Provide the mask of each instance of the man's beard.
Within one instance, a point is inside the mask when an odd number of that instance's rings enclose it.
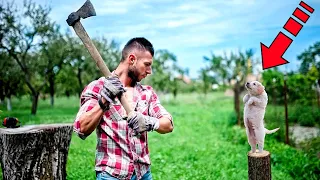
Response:
[[[135,66],[131,68],[129,68],[128,73],[128,75],[131,79],[132,80],[131,85],[134,86],[137,82],[141,81],[137,78],[139,78],[139,74],[136,69]]]

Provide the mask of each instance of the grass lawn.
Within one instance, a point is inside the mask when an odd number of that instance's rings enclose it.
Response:
[[[163,135],[153,132],[149,134],[149,147],[151,155],[153,176],[155,180],[170,180],[199,179],[203,180],[216,179],[240,180],[244,179],[248,179],[247,170],[247,153],[250,147],[247,142],[244,128],[229,125],[235,118],[232,98],[224,97],[222,93],[213,93],[206,96],[194,94],[189,94],[179,95],[176,101],[162,101],[167,110],[173,114],[175,128],[173,133]],[[266,140],[265,149],[271,152],[272,174],[272,179],[317,179],[320,177],[314,172],[319,172],[320,166],[319,161],[306,157],[304,153],[281,143],[276,141],[273,135],[267,135]],[[64,123],[72,123],[78,109],[79,103],[77,96],[69,99],[65,98],[56,98],[54,107],[49,106],[49,99],[40,101],[38,111],[35,117],[29,115],[31,106],[29,99],[13,100],[13,111],[10,113],[4,110],[4,106],[0,107],[3,112],[0,115],[2,119],[8,115],[17,117],[25,124]],[[96,139],[95,132],[84,141],[79,138],[74,134],[71,141],[67,166],[67,179],[83,180],[86,179],[95,179],[94,163]]]

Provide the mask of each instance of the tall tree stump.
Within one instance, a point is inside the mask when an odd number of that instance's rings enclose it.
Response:
[[[248,152],[248,179],[251,180],[271,180],[271,170],[270,157],[270,153],[267,151],[263,151],[262,153],[258,153],[258,149],[255,153]]]
[[[0,128],[0,152],[1,164],[3,176],[3,180],[62,180],[66,179],[66,165],[69,147],[73,130],[72,124],[48,124],[44,125],[38,125],[26,126],[14,129],[4,128]]]

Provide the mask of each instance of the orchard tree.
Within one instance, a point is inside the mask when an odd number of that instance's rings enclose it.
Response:
[[[308,49],[307,49],[299,55],[298,56],[298,60],[301,61],[301,64],[299,69],[300,73],[305,74],[309,71],[312,66],[314,66],[318,69],[320,69],[320,42],[315,42],[314,44],[308,47]],[[320,77],[318,77],[319,78],[320,80]]]
[[[263,71],[262,75],[263,83],[265,87],[266,92],[269,94],[269,98],[273,105],[275,105],[279,103],[283,103],[284,92],[283,90],[284,78],[284,74],[277,69],[277,67]]]
[[[179,88],[177,85],[177,83],[182,80],[178,77],[184,77],[182,76],[186,73],[185,72],[182,68],[177,65],[177,57],[172,53],[167,50],[163,49],[155,52],[153,63],[152,66],[152,75],[146,80],[147,84],[150,84],[157,90],[165,93],[170,92],[172,93],[174,97],[176,97],[178,92]]]
[[[23,95],[24,91],[23,83],[21,82],[21,78],[23,78],[23,74],[22,74],[20,69],[16,63],[16,62],[12,60],[10,56],[4,51],[0,51],[0,70],[1,68],[0,75],[0,96],[1,102],[4,102],[6,98],[7,106],[7,110],[10,111],[12,110],[11,99],[12,96],[18,96]]]
[[[38,64],[37,60],[39,60],[37,51],[39,50],[40,44],[48,40],[48,38],[53,30],[54,23],[50,21],[49,14],[51,9],[34,3],[30,1],[24,1],[22,10],[18,11],[13,3],[0,4],[0,42],[0,49],[6,51],[10,57],[16,61],[24,75],[24,80],[30,91],[32,96],[32,103],[31,114],[35,116],[37,109],[39,93],[46,83],[45,77],[40,77],[45,72],[39,72]]]
[[[211,84],[212,84],[210,79],[211,79],[209,74],[210,70],[206,68],[202,68],[200,71],[200,78],[202,81],[201,87],[202,91],[204,94],[206,96],[208,92],[211,88]]]
[[[54,105],[54,101],[56,78],[57,76],[61,71],[63,67],[64,63],[67,59],[69,54],[70,54],[70,49],[68,45],[66,37],[61,34],[60,31],[60,27],[58,26],[54,26],[54,28],[47,40],[41,44],[41,60],[45,61],[46,66],[44,67],[43,71],[46,72],[46,76],[48,81],[48,87],[50,95],[50,103],[52,107]]]
[[[71,94],[69,93],[74,91],[69,88],[70,82],[77,91],[79,96],[85,85],[93,80],[97,79],[103,75],[92,58],[91,56],[78,37],[71,37],[68,33],[67,38],[68,47],[69,51],[68,52],[69,54],[65,64],[66,64],[65,70],[64,74],[60,78],[60,80],[65,79],[65,81],[59,81],[66,84],[64,88],[67,94]],[[112,40],[108,41],[105,37],[99,37],[92,40],[105,63],[111,72],[117,67],[117,66],[121,58],[121,54],[117,43]],[[76,77],[77,82],[74,82],[74,77]]]
[[[245,89],[244,85],[248,74],[252,73],[256,65],[258,65],[253,59],[254,51],[250,49],[244,52],[240,51],[237,53],[230,52],[232,53],[227,57],[226,52],[224,56],[217,56],[211,53],[211,57],[203,57],[209,64],[209,68],[217,79],[224,82],[234,79],[235,83],[233,87],[234,95],[234,108],[237,115],[238,125],[241,125],[240,108],[240,95]]]

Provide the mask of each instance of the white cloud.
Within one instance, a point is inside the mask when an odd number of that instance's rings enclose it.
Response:
[[[169,28],[172,28],[179,27],[187,25],[194,25],[199,24],[203,22],[207,19],[207,18],[203,16],[201,17],[188,17],[178,20],[169,21],[167,24],[168,29]]]
[[[139,0],[130,0],[124,1],[126,0],[118,1],[103,1],[97,0],[91,2],[93,3],[97,13],[99,12],[100,15],[108,15],[121,14],[125,14],[129,12],[131,8],[132,9],[136,7],[134,6],[137,6],[143,3],[143,1]],[[145,9],[148,6],[144,6]]]
[[[270,2],[266,0],[258,0],[199,1],[147,0],[124,0],[120,1],[110,0],[105,1],[95,0],[91,0],[96,10],[98,17],[84,22],[84,26],[91,36],[101,34],[108,38],[115,39],[123,44],[127,42],[130,38],[137,36],[143,36],[151,40],[156,48],[165,48],[177,55],[179,63],[184,67],[190,68],[190,73],[194,77],[199,69],[204,64],[200,63],[192,64],[196,59],[201,61],[204,55],[210,55],[210,50],[217,54],[223,54],[223,51],[232,51],[237,52],[239,48],[243,49],[252,48],[257,48],[256,57],[260,56],[260,51],[259,46],[261,41],[267,44],[266,40],[271,42],[299,4],[300,1],[293,1],[291,0]],[[54,5],[51,17],[63,25],[66,25],[65,20],[70,13],[80,8],[84,1],[71,0],[66,2],[57,0],[56,1],[50,0]],[[320,25],[320,14],[315,11],[307,22],[304,27],[312,28]],[[320,6],[320,0],[310,0],[307,3],[317,10]],[[286,54],[287,58],[296,56],[292,50],[291,54]],[[90,25],[86,25],[87,21]]]

